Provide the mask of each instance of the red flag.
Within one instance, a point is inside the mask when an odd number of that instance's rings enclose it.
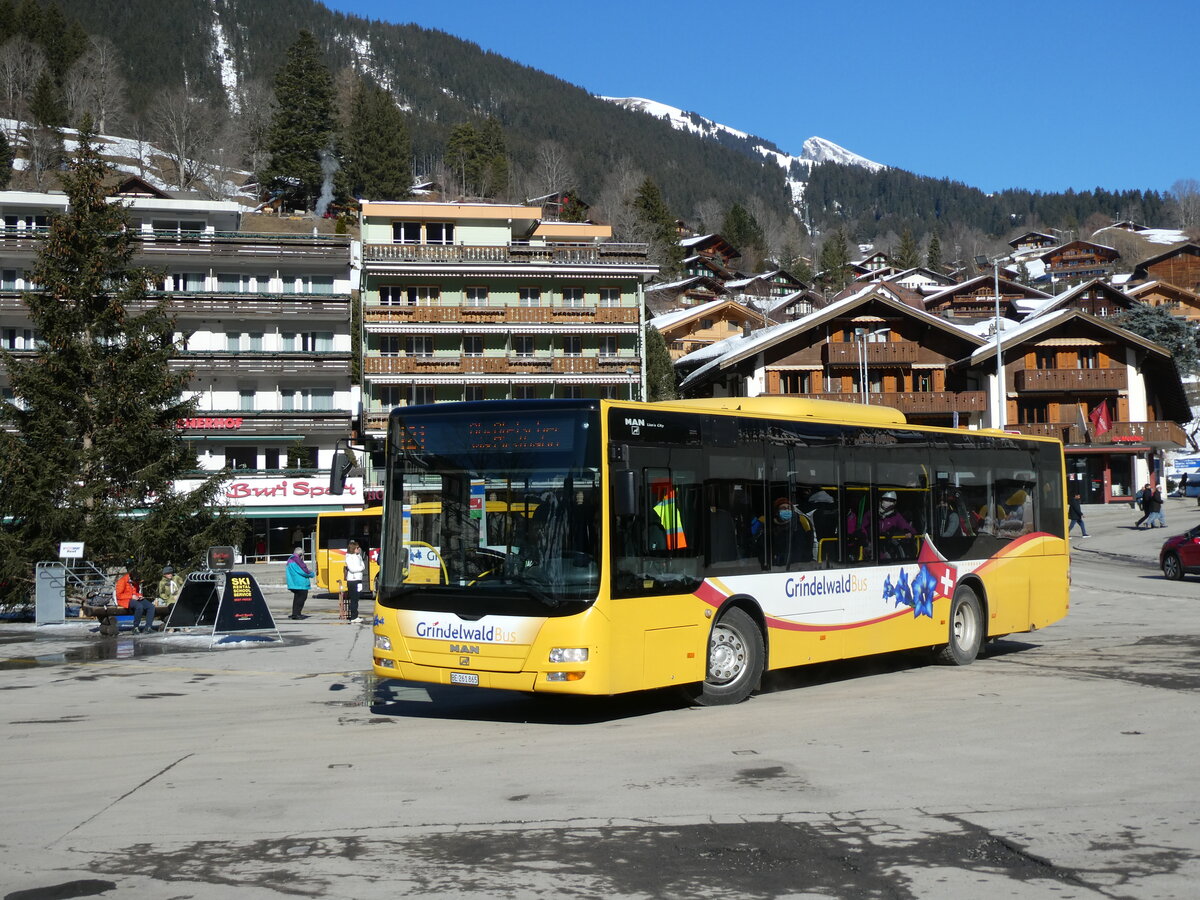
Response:
[[[1101,404],[1092,410],[1089,417],[1095,429],[1095,435],[1099,437],[1111,430],[1112,426],[1106,400],[1102,400]]]

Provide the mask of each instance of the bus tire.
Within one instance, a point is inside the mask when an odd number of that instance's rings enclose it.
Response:
[[[948,631],[948,643],[937,651],[935,658],[939,664],[962,666],[968,665],[976,659],[982,646],[985,635],[984,619],[982,605],[973,588],[963,586],[957,589],[951,602]]]
[[[746,700],[758,685],[765,665],[765,646],[762,633],[753,619],[742,609],[735,607],[728,610],[714,623],[710,635],[706,666],[706,677],[695,696],[695,703],[705,706],[730,705]]]

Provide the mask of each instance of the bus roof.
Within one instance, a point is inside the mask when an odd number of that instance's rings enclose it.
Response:
[[[706,409],[727,412],[737,412],[793,418],[811,418],[843,422],[847,424],[878,425],[903,425],[908,423],[904,414],[890,407],[872,406],[834,401],[793,398],[782,396],[763,395],[755,397],[705,398],[669,401],[658,405],[695,410]]]

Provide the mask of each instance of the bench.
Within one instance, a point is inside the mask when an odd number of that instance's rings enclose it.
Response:
[[[128,617],[132,620],[132,614],[128,608],[117,605],[90,605],[86,604],[81,607],[81,615],[98,619],[100,633],[105,636],[113,636],[118,634],[121,628],[120,617]],[[173,604],[162,607],[155,606],[155,622],[165,622],[172,610]]]

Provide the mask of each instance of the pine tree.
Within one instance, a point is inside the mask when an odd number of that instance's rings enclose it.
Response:
[[[242,521],[210,510],[221,476],[215,476],[187,495],[176,493],[174,482],[197,467],[195,455],[176,427],[177,420],[193,415],[196,401],[182,399],[189,374],[171,369],[170,360],[175,356],[174,323],[163,306],[146,296],[150,273],[131,264],[134,248],[126,228],[130,224],[125,207],[107,202],[103,181],[107,170],[94,145],[89,123],[81,134],[77,155],[61,178],[70,206],[65,214],[54,216],[31,275],[38,289],[23,296],[40,342],[36,357],[18,359],[6,350],[0,353],[15,399],[0,402],[0,551],[0,579],[29,580],[35,561],[56,558],[59,541],[83,540],[89,560],[106,565],[131,557],[146,565],[194,562],[210,543],[224,543],[237,536]]]
[[[826,239],[821,249],[819,260],[820,276],[825,286],[835,291],[841,291],[850,282],[850,258],[845,231],[839,228]]]
[[[942,268],[942,258],[939,234],[938,230],[935,229],[930,236],[927,249],[926,260],[926,268],[936,272],[941,272]]]
[[[333,151],[334,132],[333,79],[311,32],[301,31],[299,38],[287,51],[285,62],[276,73],[274,87],[277,107],[271,121],[267,142],[269,159],[260,177],[260,184],[295,204],[310,208],[321,194],[327,178],[332,178],[330,163],[323,164],[323,154],[328,161]]]
[[[13,174],[13,167],[14,155],[12,147],[7,137],[2,129],[0,129],[0,190],[7,189]]]
[[[1112,317],[1116,324],[1168,349],[1181,376],[1188,376],[1200,370],[1200,326],[1179,316],[1172,315],[1165,306],[1151,306],[1140,303]]]
[[[656,183],[647,177],[639,187],[632,202],[633,211],[637,220],[638,230],[649,245],[649,259],[659,265],[662,274],[670,278],[679,273],[683,258],[683,251],[677,240],[675,220],[666,204]]]
[[[362,80],[356,88],[351,104],[350,126],[343,141],[344,166],[342,170],[347,189],[352,196],[374,200],[401,200],[410,196],[412,181],[412,148],[404,118],[389,92]]]
[[[734,203],[722,221],[721,235],[740,251],[745,267],[752,271],[757,271],[759,264],[767,254],[766,240],[759,222],[739,203]]]
[[[465,196],[490,198],[501,196],[507,192],[509,176],[506,144],[501,126],[495,118],[489,118],[478,128],[470,122],[462,122],[452,130],[446,143],[445,160],[450,173],[460,184],[460,189]]]
[[[676,376],[674,366],[664,339],[656,328],[647,325],[644,335],[647,401],[652,402],[675,399],[678,397]]]
[[[903,270],[914,268],[920,265],[920,255],[919,248],[910,228],[906,227],[902,232],[899,245],[893,257],[893,261],[896,266]]]

